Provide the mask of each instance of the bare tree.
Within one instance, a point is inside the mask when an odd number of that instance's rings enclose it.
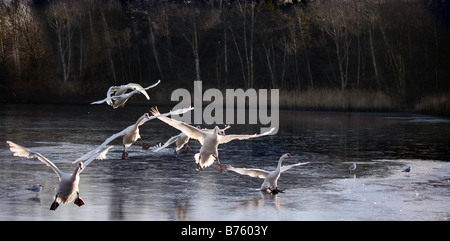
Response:
[[[381,87],[380,79],[378,78],[379,74],[378,72],[379,72],[377,65],[376,55],[375,54],[373,30],[377,28],[377,21],[379,21],[377,18],[377,10],[375,6],[374,1],[366,0],[368,1],[364,1],[365,5],[362,15],[367,21],[367,25],[365,25],[366,28],[368,32],[369,38],[370,53],[371,57],[374,74],[376,81],[377,85],[377,89]]]
[[[51,16],[49,19],[49,23],[51,27],[54,31],[56,35],[57,39],[58,51],[61,63],[63,74],[63,82],[66,83],[70,76],[71,71],[72,53],[72,39],[74,34],[75,28],[73,24],[73,19],[71,5],[70,1],[55,1],[50,7],[49,11]]]
[[[322,29],[331,37],[335,46],[335,50],[340,77],[340,85],[342,92],[346,88],[348,81],[349,52],[352,40],[352,36],[350,28],[352,27],[352,15],[349,6],[351,5],[345,1],[333,0],[331,1],[327,1],[326,4],[323,3],[316,5],[320,24]]]
[[[193,52],[195,66],[196,80],[201,80],[200,75],[200,68],[199,47],[199,37],[198,24],[200,14],[200,10],[198,8],[194,8],[191,13],[189,17],[191,21],[192,27],[191,36],[189,36],[185,31],[184,36],[185,38],[191,47]]]
[[[246,83],[247,87],[252,87],[254,83],[254,37],[256,18],[257,17],[256,10],[256,4],[253,0],[249,1],[237,1],[237,9],[242,19],[242,25],[241,25],[243,29],[242,36],[244,48],[243,54],[245,58],[246,68],[246,77],[243,79]],[[230,28],[237,51],[241,62],[241,66],[243,66],[243,62],[242,55],[239,49],[239,45],[238,44],[234,32],[230,25]],[[249,31],[250,33],[246,32]]]
[[[111,37],[108,23],[103,9],[100,7],[99,9],[101,13],[103,26],[104,26],[104,35],[106,43],[106,47],[107,47],[109,61],[113,77],[115,85],[116,83],[117,85],[117,81],[115,67],[111,48],[113,44]]]
[[[220,0],[220,10],[222,19],[223,27],[223,40],[224,60],[224,74],[225,84],[228,85],[228,78],[229,74],[228,65],[228,40],[227,36],[228,28],[228,23],[226,15],[228,14],[226,8],[223,8],[222,4],[222,0]]]
[[[156,42],[155,38],[154,27],[153,27],[155,24],[151,17],[149,16],[151,15],[147,15],[147,16],[149,23],[149,37],[152,48],[153,55],[155,59],[160,76],[161,80],[162,79],[164,78],[160,62],[158,56],[158,52],[156,48]]]
[[[311,67],[309,55],[308,50],[307,40],[306,40],[308,35],[307,33],[309,29],[307,24],[305,24],[305,20],[302,19],[304,19],[306,15],[302,9],[297,7],[295,12],[297,21],[298,29],[298,30],[294,32],[300,34],[301,45],[305,53],[306,65],[307,63],[308,78],[310,83],[310,87],[314,88],[314,84]],[[297,57],[295,57],[296,65],[296,69],[298,72],[297,63]],[[297,51],[297,45],[295,45],[295,53],[294,51],[295,55]],[[295,40],[293,44],[296,44]]]
[[[389,38],[388,33],[389,27],[387,23],[382,21],[378,21],[380,31],[382,35],[386,48],[387,57],[388,61],[387,61],[394,76],[394,79],[397,92],[400,96],[403,101],[406,93],[406,72],[404,58],[402,54],[401,49],[395,48],[394,43],[398,41],[397,39],[393,38]],[[389,34],[391,37],[394,34]]]
[[[181,7],[177,9],[177,17],[182,21],[178,24],[181,26],[173,26],[175,31],[179,31],[190,47],[192,51],[194,59],[195,72],[195,76],[196,80],[201,80],[200,50],[200,46],[202,46],[202,43],[206,42],[205,39],[209,30],[219,22],[220,12],[214,9],[204,8],[204,6],[193,4],[187,7]]]
[[[5,15],[2,16],[2,24],[5,29],[0,31],[7,31],[10,33],[4,32],[6,34],[2,40],[2,54],[6,60],[7,52],[7,45],[11,46],[11,54],[13,61],[14,70],[17,80],[21,79],[22,68],[20,52],[21,40],[20,35],[20,18],[23,14],[23,4],[19,1],[13,1],[9,2],[3,1],[0,4],[2,11]]]
[[[0,51],[0,58],[1,62],[0,63],[4,66],[6,65],[7,53],[7,43],[6,45],[8,33],[6,21],[7,21],[4,13],[5,11],[3,5],[5,3],[1,4],[0,5]]]

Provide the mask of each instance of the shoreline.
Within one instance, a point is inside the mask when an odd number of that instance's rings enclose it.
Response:
[[[414,104],[415,105],[396,106],[394,107],[390,106],[374,107],[374,105],[359,105],[336,103],[332,105],[326,105],[322,102],[313,102],[317,105],[306,104],[292,103],[281,102],[288,97],[287,97],[280,94],[280,101],[279,110],[288,111],[318,111],[341,112],[347,112],[351,113],[366,112],[378,113],[385,112],[390,113],[398,112],[424,114],[441,117],[450,117],[450,99],[444,95],[440,95],[433,97],[421,98],[425,100]],[[23,105],[75,105],[79,106],[81,105],[92,106],[89,104],[93,101],[75,98],[50,98],[46,99],[40,98],[39,99],[31,98],[30,99],[0,100],[0,105],[12,105],[16,104]],[[129,101],[126,105],[133,106],[156,106],[166,108],[170,108],[176,105],[179,102],[171,101],[154,100],[149,102],[144,100],[139,100],[135,99]],[[207,106],[210,102],[203,101],[203,107]]]

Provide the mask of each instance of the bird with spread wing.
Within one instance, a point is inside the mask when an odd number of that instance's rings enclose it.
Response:
[[[10,151],[13,152],[14,156],[29,158],[36,158],[48,166],[58,175],[59,181],[54,201],[50,206],[50,210],[56,210],[60,203],[66,204],[74,200],[74,202],[77,206],[81,206],[86,203],[80,198],[79,189],[80,174],[85,168],[91,162],[96,159],[105,159],[107,153],[113,146],[107,148],[101,152],[94,152],[87,156],[84,162],[80,162],[73,173],[67,173],[63,172],[52,162],[41,154],[14,143],[8,140],[7,143],[10,147]]]
[[[301,162],[294,164],[290,165],[282,166],[282,163],[284,159],[292,157],[288,152],[280,157],[277,167],[274,171],[268,171],[260,169],[248,168],[250,169],[244,168],[236,168],[230,165],[227,166],[227,170],[233,171],[242,175],[247,175],[251,177],[255,177],[259,178],[264,179],[264,181],[260,188],[261,191],[265,191],[269,190],[272,193],[276,194],[283,191],[278,188],[278,180],[281,174],[286,171],[293,167],[307,164],[310,162]]]
[[[132,83],[130,83],[126,85],[116,86],[112,86],[108,89],[107,93],[107,97],[105,99],[93,102],[90,104],[101,104],[105,102],[109,105],[113,107],[115,109],[119,107],[123,107],[130,97],[131,98],[134,94],[138,93],[143,94],[146,98],[148,101],[150,98],[147,93],[146,90],[156,87],[160,82],[160,80],[158,80],[158,82],[152,85],[145,88],[138,84]],[[127,93],[125,92],[129,90],[133,90],[132,91]]]
[[[183,122],[163,116],[157,117],[157,118],[175,128],[181,131],[191,138],[196,139],[200,142],[201,145],[200,152],[194,155],[195,162],[197,165],[196,170],[200,171],[207,167],[211,166],[217,158],[218,164],[217,169],[222,172],[226,169],[220,162],[218,152],[218,145],[221,144],[227,143],[234,140],[243,140],[261,137],[271,134],[275,128],[271,128],[270,130],[266,132],[261,134],[247,135],[227,135],[216,126],[211,133],[201,130],[193,126]],[[157,108],[152,108],[151,113],[155,116],[161,115]]]

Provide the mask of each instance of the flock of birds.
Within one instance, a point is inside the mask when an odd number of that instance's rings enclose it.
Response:
[[[193,107],[184,108],[162,114],[156,107],[150,110],[152,117],[147,113],[143,114],[135,123],[108,138],[101,144],[73,162],[77,164],[73,173],[66,173],[62,171],[51,161],[40,153],[31,150],[8,140],[6,141],[10,149],[14,156],[28,158],[36,158],[51,168],[58,176],[59,182],[53,202],[50,207],[50,210],[56,210],[60,204],[66,204],[73,201],[76,205],[81,206],[86,203],[80,198],[79,188],[80,174],[93,160],[99,160],[106,159],[106,155],[113,146],[106,146],[111,142],[117,138],[123,136],[122,141],[123,146],[122,159],[128,159],[128,153],[126,149],[139,140],[143,149],[150,149],[150,145],[143,142],[139,133],[139,127],[148,121],[156,118],[181,131],[181,133],[171,138],[163,145],[159,144],[151,149],[156,152],[176,142],[175,154],[185,145],[188,152],[192,149],[187,145],[190,138],[198,140],[201,145],[200,151],[193,156],[196,164],[196,170],[200,171],[207,167],[212,166],[216,159],[218,163],[217,169],[222,172],[227,169],[243,175],[265,179],[259,190],[276,194],[283,191],[278,188],[277,182],[281,173],[293,167],[307,164],[310,162],[301,162],[290,165],[282,166],[283,159],[293,157],[288,153],[281,156],[275,171],[269,171],[258,169],[237,168],[230,165],[224,166],[219,162],[218,145],[226,143],[235,140],[243,140],[261,137],[271,134],[274,130],[274,128],[264,133],[249,135],[226,135],[224,131],[231,127],[227,126],[222,129],[216,126],[214,129],[202,129],[168,117],[170,115],[178,115],[191,111]],[[99,104],[106,103],[114,108],[123,107],[129,98],[135,94],[142,94],[149,100],[146,90],[156,87],[161,82],[160,81],[145,88],[138,84],[130,83],[126,85],[117,86],[113,86],[108,89],[106,98],[102,100],[90,103],[93,104]],[[38,193],[42,190],[42,185],[38,184],[28,190]]]
[[[274,128],[262,134],[244,135],[226,135],[225,130],[230,129],[229,125],[221,129],[217,126],[213,129],[202,129],[168,117],[170,115],[178,115],[193,110],[193,107],[184,108],[166,113],[161,114],[158,109],[155,107],[150,110],[152,117],[147,113],[143,114],[136,122],[119,132],[112,135],[97,147],[84,155],[73,162],[77,164],[75,171],[72,173],[66,173],[62,171],[51,161],[41,154],[7,140],[10,150],[14,156],[29,158],[36,158],[48,166],[58,175],[59,181],[54,200],[49,209],[55,211],[60,204],[66,204],[73,201],[76,205],[81,206],[86,203],[80,198],[79,189],[80,174],[93,160],[100,159],[98,160],[106,159],[106,155],[113,146],[106,147],[108,144],[117,138],[123,136],[122,141],[123,146],[122,159],[128,159],[128,153],[126,149],[139,140],[143,149],[148,150],[152,146],[143,142],[139,133],[139,127],[148,121],[154,119],[158,119],[181,131],[181,133],[172,137],[162,145],[160,144],[152,148],[152,152],[157,152],[176,142],[175,152],[176,156],[185,145],[188,152],[192,150],[189,146],[188,143],[191,138],[199,141],[201,145],[199,152],[194,155],[197,171],[201,171],[205,168],[211,166],[217,159],[218,165],[218,171],[230,170],[242,175],[264,179],[264,180],[259,190],[275,194],[283,191],[278,188],[278,180],[281,174],[293,167],[307,164],[310,162],[300,162],[290,165],[282,166],[282,162],[287,158],[293,157],[288,153],[282,155],[279,160],[276,169],[272,171],[253,168],[237,168],[230,165],[225,166],[220,163],[218,151],[218,145],[227,143],[234,140],[243,140],[261,137],[271,134]],[[108,89],[106,98],[102,100],[90,103],[93,104],[99,104],[106,103],[114,108],[123,107],[130,97],[138,93],[143,95],[149,100],[146,90],[156,87],[161,82],[159,82],[145,88],[138,84],[130,83],[126,85],[116,86],[112,86]],[[40,184],[37,184],[27,190],[35,192],[37,196],[44,186]],[[350,174],[354,174],[356,169],[356,163],[353,163],[348,169]],[[409,175],[411,168],[409,167],[402,171]]]

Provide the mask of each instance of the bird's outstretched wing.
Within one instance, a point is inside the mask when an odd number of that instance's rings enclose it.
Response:
[[[159,79],[158,82],[152,85],[142,89],[136,89],[147,98],[148,101],[150,98],[147,93],[146,90],[156,87],[161,81]]]
[[[125,133],[131,126],[128,127],[119,132],[114,134],[108,138],[100,145],[91,151],[85,154],[81,157],[74,161],[73,163],[76,163],[81,161],[85,162],[86,161],[93,155],[98,152],[111,142],[117,138],[124,135]],[[139,123],[139,125],[143,125],[146,121],[157,118],[158,117],[170,115],[182,114],[193,109],[193,107],[188,107],[190,108],[185,108],[170,112],[162,114],[160,114],[157,116],[153,116],[149,118],[146,118]]]
[[[139,125],[141,125],[150,120],[152,120],[158,118],[163,117],[167,118],[167,116],[172,115],[178,115],[183,114],[194,109],[194,107],[189,107],[187,108],[182,108],[174,111],[170,111],[170,112],[162,114],[158,112],[159,113],[155,115],[152,111],[156,108],[151,108],[151,111],[152,113],[154,115],[149,118],[146,118],[139,123]],[[170,119],[169,117],[168,119]],[[157,111],[157,108],[156,109]]]
[[[296,166],[305,165],[310,163],[308,162],[300,162],[295,164],[283,166],[281,168],[281,172],[287,171],[289,169]]]
[[[229,142],[233,140],[243,140],[247,139],[256,138],[268,135],[272,133],[275,129],[276,128],[271,128],[270,130],[266,132],[261,134],[247,135],[234,135],[236,134],[230,135],[220,136],[219,139],[219,144],[221,144]]]
[[[148,101],[150,98],[147,93],[146,90],[156,87],[161,81],[159,79],[158,82],[152,85],[145,88],[144,89],[141,85],[133,83],[130,83],[123,87],[134,90],[133,91],[133,94],[139,92],[139,93],[144,95]]]
[[[106,159],[106,155],[111,148],[115,146],[110,146],[104,150],[103,151],[99,153],[95,153],[91,156],[84,162],[83,163],[84,168],[81,171],[80,169],[80,173],[84,170],[86,166],[94,160],[96,159],[101,160]]]
[[[254,169],[240,168],[236,168],[228,164],[226,170],[230,170],[240,174],[243,175],[247,175],[253,177],[257,177],[263,179],[265,179],[270,172],[265,170],[259,169]]]
[[[112,141],[117,138],[123,135],[129,127],[128,127],[123,130],[119,132],[114,134],[105,140],[102,144],[98,146],[94,149],[85,154],[81,157],[71,163],[83,162],[86,162],[93,156],[97,153]]]
[[[101,104],[105,102],[108,102],[108,105],[113,105],[111,104],[113,103],[109,104],[109,101],[113,98],[111,97],[107,98],[105,98],[105,99],[93,102],[90,103],[93,104]]]
[[[60,180],[63,174],[64,174],[55,164],[45,157],[39,153],[37,152],[31,151],[31,150],[19,145],[12,142],[8,140],[7,143],[10,147],[10,151],[14,153],[12,154],[15,156],[29,158],[36,158],[48,166],[58,175],[58,176]]]
[[[151,113],[157,118],[175,128],[181,131],[187,135],[188,137],[199,140],[199,142],[203,145],[204,140],[206,136],[206,134],[204,131],[200,130],[197,128],[188,124],[174,119],[163,116],[159,116],[160,114],[157,108],[151,108]]]
[[[105,98],[105,99],[93,102],[90,104],[101,104],[105,102],[109,103],[107,104],[113,106],[114,104],[110,101],[113,100],[121,99],[125,100],[124,102],[129,99],[132,95],[140,91],[136,90],[134,90],[134,91],[127,93],[125,93],[121,95],[116,95]]]
[[[178,139],[179,138],[180,138],[181,133],[177,135],[172,137],[168,140],[161,146],[162,145],[155,146],[158,147],[152,150],[153,152],[157,152],[160,151],[160,150],[165,148],[173,143],[175,143]]]

